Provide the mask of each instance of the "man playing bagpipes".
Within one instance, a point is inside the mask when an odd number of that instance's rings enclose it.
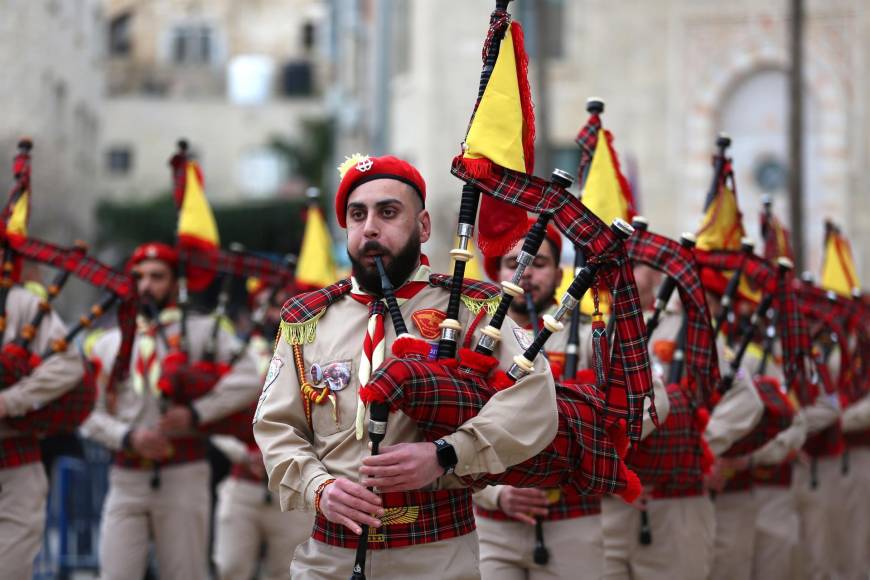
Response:
[[[370,457],[363,431],[366,408],[358,393],[395,345],[396,333],[386,322],[375,257],[382,259],[412,336],[431,342],[438,338],[448,301],[448,277],[432,275],[420,247],[430,236],[430,219],[425,207],[425,182],[413,165],[394,157],[353,157],[345,166],[335,201],[338,223],[347,229],[347,245],[354,276],[322,290],[291,299],[283,309],[281,330],[255,419],[254,433],[265,458],[271,489],[279,493],[282,509],[315,509],[316,519],[312,538],[296,550],[290,576],[302,578],[347,578],[363,525],[370,525],[368,573],[377,578],[478,578],[477,543],[470,494],[458,477],[490,472],[497,473],[536,454],[553,439],[557,423],[552,375],[542,358],[535,362],[535,371],[493,397],[478,415],[435,444],[421,439],[416,424],[401,412],[392,414],[381,454]],[[459,322],[468,341],[477,336],[487,312],[498,300],[497,290],[486,283],[465,282]],[[493,354],[506,369],[523,350],[507,321],[504,339]],[[376,485],[381,496],[365,488]]]
[[[296,547],[310,537],[314,515],[309,511],[301,510],[281,511],[277,496],[269,490],[261,452],[255,443],[242,441],[233,436],[219,435],[212,437],[212,442],[232,463],[231,475],[219,485],[215,521],[215,535],[213,556],[219,580],[252,579],[259,564],[259,577],[265,580],[275,580],[286,577]],[[274,340],[279,330],[281,306],[294,292],[292,287],[282,288],[259,282],[252,285],[249,280],[248,293],[254,327],[248,348],[257,359],[259,375],[264,381],[272,358]]]
[[[45,520],[48,483],[41,459],[39,438],[59,433],[72,433],[91,411],[97,393],[76,349],[70,344],[77,333],[103,312],[105,305],[95,307],[70,332],[50,306],[71,273],[99,287],[129,292],[122,275],[87,257],[81,247],[70,249],[59,248],[28,236],[27,228],[30,204],[30,140],[22,140],[14,163],[15,183],[2,217],[2,269],[0,273],[0,374],[2,378],[0,389],[0,515],[0,569],[4,578],[31,579],[34,559],[42,542]],[[42,297],[19,285],[24,259],[55,266],[60,272]]]
[[[245,428],[236,424],[217,427],[224,418],[254,403],[260,381],[252,355],[245,353],[215,382],[215,376],[196,367],[211,344],[215,363],[228,363],[242,347],[228,329],[216,325],[213,317],[182,313],[176,306],[178,287],[178,256],[174,248],[155,242],[138,247],[127,264],[136,280],[145,315],[140,317],[131,364],[130,378],[107,392],[103,374],[96,409],[82,428],[82,433],[116,452],[101,526],[100,555],[102,578],[130,578],[144,575],[150,540],[153,540],[161,578],[207,578],[208,525],[210,508],[209,477],[206,450],[208,434],[225,429],[234,433]],[[117,354],[120,334],[115,329],[98,338],[93,346],[93,357],[101,368],[110,368]]]
[[[480,542],[481,576],[484,580],[502,578],[520,571],[529,578],[564,577],[597,579],[601,576],[602,551],[600,529],[600,497],[583,495],[571,487],[549,489],[523,488],[502,485],[487,487],[473,495]],[[544,243],[524,271],[520,285],[525,292],[522,299],[512,300],[509,315],[519,326],[513,330],[524,348],[531,343],[544,315],[552,315],[557,308],[555,296],[563,278],[559,263],[563,239],[554,225],[548,223]],[[524,242],[520,242],[504,256],[490,256],[485,259],[484,270],[492,281],[512,280]],[[566,328],[547,342],[547,357],[555,377],[561,378],[569,332]],[[591,327],[588,322],[579,327],[577,349],[580,368],[588,368],[591,357]],[[541,550],[546,550],[546,558],[541,558]],[[535,220],[529,220],[529,228],[533,227]]]

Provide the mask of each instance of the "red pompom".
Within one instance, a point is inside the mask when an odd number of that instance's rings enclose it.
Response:
[[[620,462],[619,471],[626,481],[626,488],[617,493],[621,498],[628,503],[633,503],[640,495],[642,491],[642,484],[636,473],[631,470],[622,462]]]
[[[490,371],[498,365],[498,360],[491,356],[479,353],[466,348],[459,349],[459,357],[460,365],[468,368],[484,376],[488,375]]]
[[[549,361],[551,372],[554,378],[560,378],[564,372],[564,368],[563,364],[559,362],[554,360]]]
[[[488,384],[498,391],[503,390],[514,385],[514,381],[508,377],[506,373],[502,371],[496,371],[488,380]]]
[[[395,357],[400,358],[428,358],[431,347],[429,343],[421,339],[408,336],[404,336],[396,339],[392,345],[392,352]]]
[[[575,381],[580,384],[587,384],[596,385],[596,379],[594,370],[588,368],[584,368],[577,371]]]
[[[705,430],[709,422],[710,416],[708,409],[701,407],[695,411],[695,420],[696,426],[699,431],[703,433]]]

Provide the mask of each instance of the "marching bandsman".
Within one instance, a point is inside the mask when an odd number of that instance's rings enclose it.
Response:
[[[102,579],[124,579],[143,576],[146,567],[149,541],[153,541],[161,578],[206,579],[210,503],[209,468],[206,459],[207,436],[201,427],[237,411],[254,402],[260,382],[253,357],[245,354],[207,393],[186,405],[172,404],[167,410],[157,385],[161,378],[161,365],[170,349],[181,341],[181,313],[176,306],[178,257],[174,248],[155,242],[138,247],[128,263],[136,280],[140,299],[153,304],[159,312],[156,320],[140,319],[134,346],[130,378],[110,394],[105,391],[105,373],[98,378],[100,390],[95,411],[82,427],[83,434],[116,452],[110,476],[110,487],[103,511],[99,549]],[[190,360],[201,360],[215,326],[214,318],[190,314],[186,321]],[[120,332],[114,329],[99,337],[93,346],[93,357],[103,370],[111,368],[119,346]],[[238,340],[224,328],[218,328],[216,361],[229,361],[239,348]]]
[[[732,386],[713,407],[704,437],[715,459],[707,484],[712,491],[723,492],[729,477],[746,466],[745,458],[729,458],[723,456],[734,444],[754,429],[761,419],[764,408],[760,397],[751,379],[751,371],[742,363],[735,376]],[[715,502],[716,525],[711,580],[750,577],[753,557],[756,508],[751,489],[717,494]],[[715,320],[722,308],[721,299],[728,281],[720,274],[702,268],[702,278],[711,315]],[[717,339],[720,368],[723,377],[734,359],[734,353],[726,346],[720,335]]]
[[[652,453],[669,453],[655,469],[670,471],[659,481],[644,481],[644,471],[639,471],[645,492],[632,506],[608,497],[602,501],[602,530],[605,554],[603,579],[666,578],[704,579],[709,574],[715,528],[714,509],[704,487],[701,455],[702,426],[698,422],[693,395],[678,383],[667,385],[663,393],[656,393],[656,408],[659,413],[659,428],[652,434],[649,429],[645,434],[659,438],[655,444],[645,437],[643,442],[658,447]],[[662,381],[669,376],[682,317],[677,309],[670,304],[664,311],[649,346],[654,375]],[[656,287],[662,278],[659,272],[644,264],[635,264],[634,273],[642,308],[647,311],[653,308]],[[629,453],[629,465],[633,465],[644,448],[643,443],[639,449]],[[667,409],[664,417],[659,409]]]
[[[842,502],[843,513],[847,515],[847,521],[839,523],[848,531],[844,552],[847,569],[854,572],[870,570],[870,499],[867,494],[870,484],[870,392],[862,398],[845,408],[842,415],[842,428],[848,447],[848,472],[843,476],[839,501]],[[861,377],[852,377],[857,381]]]
[[[478,551],[470,493],[457,478],[490,472],[497,473],[540,452],[556,434],[557,418],[553,380],[543,359],[535,361],[534,372],[494,396],[478,415],[438,442],[421,441],[416,424],[401,413],[392,413],[379,456],[371,456],[360,425],[367,412],[358,397],[359,388],[380,365],[396,337],[393,328],[383,320],[380,281],[374,257],[382,258],[412,335],[434,342],[439,336],[438,324],[444,319],[448,295],[441,278],[431,274],[420,246],[430,237],[431,225],[425,206],[425,182],[414,167],[397,157],[353,157],[345,164],[335,203],[338,223],[347,229],[347,248],[353,267],[353,278],[290,300],[283,309],[281,331],[255,417],[254,432],[264,458],[272,490],[278,493],[282,509],[312,509],[316,512],[313,536],[297,549],[290,569],[292,578],[347,578],[351,571],[362,524],[371,526],[368,540],[369,554],[364,572],[371,578],[479,578]],[[464,287],[460,323],[467,335],[473,335],[471,325],[483,318],[479,311],[499,298],[495,286],[472,282]],[[494,355],[505,369],[523,350],[508,320]]]
[[[82,363],[75,349],[71,348],[54,355],[37,366],[32,373],[9,385],[4,385],[0,395],[0,515],[0,566],[4,578],[28,580],[32,577],[34,560],[42,543],[45,520],[48,483],[41,459],[38,438],[32,434],[16,431],[2,419],[12,417],[19,417],[59,397],[80,383],[83,375]],[[5,325],[2,336],[4,345],[12,342],[32,320],[40,307],[40,298],[23,287],[16,285],[9,288],[5,306]],[[56,312],[50,311],[37,330],[33,344],[35,352],[45,352],[54,341],[62,340],[67,333],[64,324]]]
[[[255,444],[244,442],[232,436],[212,436],[212,442],[233,464],[230,476],[219,485],[216,511],[214,559],[219,579],[253,579],[259,561],[260,578],[267,580],[286,578],[295,548],[310,536],[313,525],[313,513],[303,510],[281,511],[276,495],[269,491],[262,456]],[[280,305],[289,294],[279,291],[274,298],[269,291],[262,291],[254,295],[257,300],[277,300],[275,304],[266,305],[264,334],[254,333],[247,347],[258,360],[258,375],[265,378],[272,355],[272,339],[277,333],[280,316]],[[265,550],[261,561],[261,548],[264,544]]]
[[[527,578],[574,578],[596,580],[601,576],[603,557],[600,527],[601,498],[582,495],[572,488],[546,490],[505,486],[490,486],[474,494],[474,498],[480,544],[481,576],[484,580],[511,577],[520,574]],[[556,309],[555,294],[562,281],[562,271],[559,265],[562,243],[561,235],[551,223],[547,228],[545,240],[534,259],[525,270],[520,284],[527,295],[535,312],[530,312],[529,301],[518,298],[511,303],[510,316],[518,325],[514,330],[520,343],[528,346],[534,337],[532,317],[551,313]],[[494,281],[511,280],[517,267],[517,258],[522,246],[521,242],[504,256],[487,257],[484,264],[487,275]],[[547,356],[555,374],[563,367],[568,333],[566,328],[547,342]],[[581,325],[578,368],[589,367],[591,328],[588,323]],[[537,532],[542,536],[538,542],[549,552],[546,563],[535,563],[534,553]]]

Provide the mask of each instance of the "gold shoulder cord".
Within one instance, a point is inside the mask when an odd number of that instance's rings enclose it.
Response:
[[[302,352],[302,348],[300,344],[293,344],[292,348],[294,363],[302,395],[304,409],[309,428],[313,430],[311,411],[311,403],[321,404],[326,398],[329,393],[329,389],[327,385],[321,390],[316,389],[306,378]]]

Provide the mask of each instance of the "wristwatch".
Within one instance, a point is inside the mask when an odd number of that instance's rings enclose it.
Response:
[[[436,448],[436,454],[439,465],[444,469],[444,475],[453,473],[455,467],[458,462],[458,458],[456,453],[454,447],[443,439],[434,441]]]

